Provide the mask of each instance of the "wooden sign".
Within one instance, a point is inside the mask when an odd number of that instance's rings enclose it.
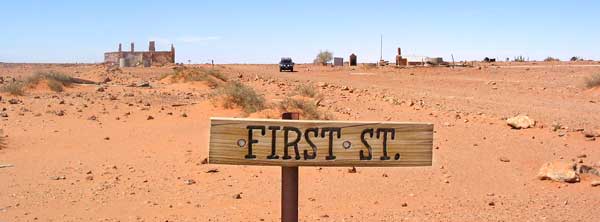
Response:
[[[209,163],[218,164],[292,166],[431,166],[432,158],[433,124],[427,123],[377,122],[341,121],[289,120],[248,119],[230,118],[211,118],[209,153]]]

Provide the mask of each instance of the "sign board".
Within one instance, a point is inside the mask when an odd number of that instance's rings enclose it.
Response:
[[[375,122],[345,121],[291,120],[248,119],[234,118],[211,118],[210,140],[209,147],[209,163],[216,164],[250,165],[293,166],[431,166],[432,159],[433,123]]]

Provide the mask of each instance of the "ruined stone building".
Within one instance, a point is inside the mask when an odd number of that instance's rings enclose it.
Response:
[[[172,44],[170,51],[155,51],[155,42],[150,40],[148,51],[134,51],[134,43],[131,43],[130,51],[122,51],[122,47],[119,43],[118,51],[114,52],[106,52],[104,55],[104,62],[111,64],[119,64],[120,67],[126,67],[141,66],[148,67],[154,65],[162,65],[176,62],[175,61],[175,50]]]

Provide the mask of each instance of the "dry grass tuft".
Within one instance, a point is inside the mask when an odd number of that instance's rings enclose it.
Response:
[[[23,84],[19,82],[12,82],[8,84],[3,86],[0,89],[1,92],[5,92],[11,94],[11,95],[20,96],[24,95]]]
[[[596,73],[585,79],[585,84],[587,88],[591,88],[598,87],[600,86],[600,73]]]
[[[53,79],[49,79],[48,81],[47,79],[47,84],[50,89],[55,92],[60,92],[64,91],[64,87],[62,83],[58,81]]]
[[[295,88],[294,95],[299,95],[307,97],[313,98],[317,97],[318,93],[314,86],[306,84],[300,84]]]
[[[279,110],[286,112],[300,112],[302,119],[325,120],[331,120],[332,116],[328,113],[320,112],[317,106],[314,101],[310,100],[297,99],[288,97],[279,103]]]
[[[31,76],[26,79],[25,82],[28,85],[34,85],[38,83],[43,80],[47,80],[49,82],[55,82],[52,84],[60,84],[63,86],[68,86],[74,83],[75,81],[72,77],[62,73],[59,73],[54,71],[51,71],[47,72],[38,72]],[[47,86],[51,87],[50,84]]]
[[[265,108],[265,101],[264,97],[260,95],[250,87],[246,86],[241,83],[236,81],[232,81],[225,84],[217,90],[216,95],[219,98],[223,98],[225,108],[232,108],[235,106],[241,107],[246,113],[253,113],[261,110]]]
[[[206,82],[210,87],[215,88],[223,83],[228,81],[225,75],[218,70],[214,69],[208,69],[200,67],[176,67],[172,73],[163,74],[161,77],[161,80],[170,76],[172,82],[182,81],[187,82],[198,81],[202,81]]]

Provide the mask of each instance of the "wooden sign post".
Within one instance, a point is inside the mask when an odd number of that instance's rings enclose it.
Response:
[[[295,120],[244,119],[236,118],[211,118],[210,140],[209,147],[209,163],[216,164],[282,166],[282,221],[297,221],[298,215],[298,166],[363,166],[396,167],[432,166],[433,124],[427,123],[341,121]],[[284,119],[298,119],[297,114],[288,113],[283,115]]]

